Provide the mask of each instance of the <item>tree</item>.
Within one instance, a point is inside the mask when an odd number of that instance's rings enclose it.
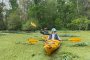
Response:
[[[70,1],[65,0],[67,1],[63,0],[57,0],[57,6],[58,18],[61,20],[62,20],[62,21],[62,25],[63,23],[62,28],[68,28],[67,25],[67,24],[71,22],[71,20],[75,19],[77,17],[76,12],[76,8],[75,1],[69,0]],[[61,21],[60,21],[60,22],[61,22]]]
[[[9,0],[10,4],[11,4],[12,10],[10,11],[14,11],[17,10],[18,4],[17,5],[17,0]]]
[[[37,19],[39,22],[41,26],[41,28],[44,27],[52,28],[54,26],[54,22],[56,18],[57,10],[56,5],[56,1],[49,1],[47,0],[43,1],[39,0],[38,3],[36,0],[34,1],[35,3],[31,5],[28,11],[29,14],[28,14],[30,17],[31,19],[31,17]],[[36,2],[37,2],[37,3],[36,4]],[[50,24],[51,24],[51,25],[50,26]]]
[[[30,16],[28,14],[28,10],[32,4],[32,0],[17,0],[19,1],[18,4],[19,8],[18,6],[20,13],[20,19],[23,20],[24,23],[27,19],[28,21]]]
[[[39,28],[44,28],[46,27],[50,29],[53,27],[56,27],[58,29],[63,29],[61,28],[70,29],[81,29],[79,30],[83,29],[87,30],[90,26],[89,21],[90,17],[88,16],[90,15],[89,12],[90,7],[89,6],[89,1],[87,0],[18,0],[19,1],[17,4],[17,0],[10,0],[9,1],[11,5],[12,9],[6,11],[6,17],[9,18],[4,21],[3,19],[4,19],[2,12],[3,12],[2,8],[3,10],[3,7],[0,7],[1,11],[0,12],[0,22],[1,28],[4,28],[4,25],[7,25],[7,28],[12,30],[16,29],[15,30],[19,29],[20,26],[20,29],[22,24],[22,27],[23,25],[22,29],[29,30],[30,30],[32,29],[30,28],[35,29],[37,28],[33,28],[32,26],[29,26],[31,20],[32,21],[38,21],[38,26],[39,24],[38,28],[41,29]],[[20,25],[17,25],[18,21],[20,24]],[[85,15],[88,18],[84,18]],[[14,21],[15,19],[16,21],[16,22]],[[84,17],[81,17],[82,16]]]
[[[5,25],[3,19],[3,12],[2,14],[3,10],[3,6],[1,2],[0,5],[0,30],[1,30],[5,29]]]
[[[58,29],[62,29],[63,23],[62,25],[62,20],[59,18],[58,17],[55,21],[55,27]]]
[[[21,21],[19,15],[18,16],[17,11],[15,11],[9,15],[7,23],[8,24],[7,27],[8,30],[20,30],[21,28]]]

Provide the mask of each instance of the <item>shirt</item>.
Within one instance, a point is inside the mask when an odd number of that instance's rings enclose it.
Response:
[[[50,40],[54,40],[55,38],[55,34],[52,34],[52,39]],[[61,39],[58,35],[58,39],[61,40]]]

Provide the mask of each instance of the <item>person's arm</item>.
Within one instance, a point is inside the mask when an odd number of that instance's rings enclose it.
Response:
[[[48,40],[51,40],[52,35],[51,33],[48,37]]]
[[[50,38],[50,35],[49,35],[47,40],[51,39]]]

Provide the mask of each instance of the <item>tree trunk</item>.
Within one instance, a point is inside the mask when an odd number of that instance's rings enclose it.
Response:
[[[79,4],[78,6],[79,2],[78,0],[77,1],[77,16],[79,13]]]

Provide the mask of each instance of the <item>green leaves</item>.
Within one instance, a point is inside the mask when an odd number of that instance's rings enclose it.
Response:
[[[17,30],[21,29],[21,23],[19,15],[18,16],[17,11],[14,11],[13,14],[12,12],[8,18],[7,25],[7,29],[10,30]]]
[[[39,26],[39,24],[37,20],[35,19],[31,19],[27,21],[25,21],[27,22],[22,25],[22,30],[27,31],[34,30],[38,28]],[[36,26],[37,27],[32,26],[31,23],[31,22],[35,24]]]
[[[70,29],[75,30],[73,29],[78,30],[76,29],[82,30],[80,29],[84,30],[85,28],[85,30],[89,29],[89,25],[90,23],[89,18],[89,8],[85,6],[89,6],[85,3],[89,1],[84,2],[86,1],[84,0],[19,0],[19,3],[17,3],[17,0],[9,0],[10,4],[12,8],[11,10],[7,11],[5,12],[7,12],[5,17],[3,17],[3,13],[2,15],[3,9],[3,7],[0,3],[0,23],[1,27],[0,25],[1,29],[4,25],[3,23],[4,23],[2,20],[3,18],[6,19],[5,24],[6,25],[11,29],[10,25],[11,26],[12,25],[16,27],[21,27],[19,26],[21,25],[17,26],[17,25],[16,21],[15,22],[14,24],[14,20],[20,21],[23,21],[20,23],[23,27],[24,25],[28,27],[29,27],[28,25],[30,24],[25,22],[29,22],[27,21],[32,19],[30,18],[32,18],[36,19],[33,21],[38,21],[38,25],[40,26],[36,27],[39,29],[44,28],[46,27],[50,29],[54,27],[56,27],[58,29]],[[83,16],[88,16],[87,18],[86,18]],[[9,20],[8,25],[7,24],[7,20],[8,22]],[[83,17],[81,17],[82,15]],[[22,27],[21,29],[23,29]],[[15,14],[16,13],[18,14]],[[88,12],[88,15],[87,14]],[[25,23],[27,24],[24,24]],[[31,31],[31,28],[30,29]]]
[[[82,16],[81,18],[78,18],[74,20],[72,20],[72,24],[77,26],[79,29],[79,30],[83,29],[83,28],[87,30],[88,25],[90,24],[90,20],[89,20],[85,17]]]
[[[17,0],[9,0],[11,4],[12,10],[15,11],[18,7]]]
[[[4,19],[3,16],[3,7],[4,7],[2,3],[0,3],[0,30],[2,30],[6,28],[5,24],[3,20]]]

